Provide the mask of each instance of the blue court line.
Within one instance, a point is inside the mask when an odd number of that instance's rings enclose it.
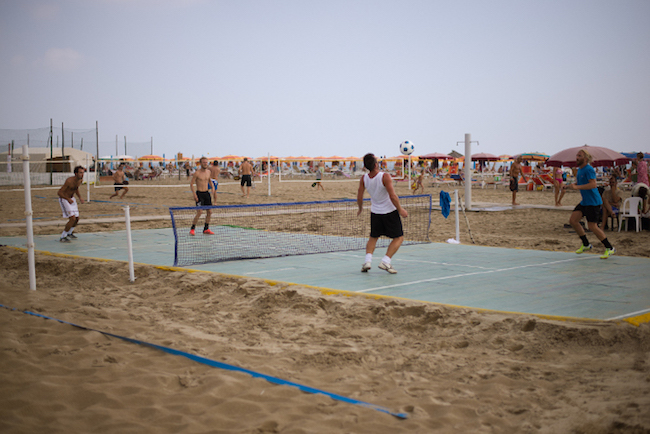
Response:
[[[69,325],[84,330],[97,332],[107,336],[117,338],[132,343],[149,347],[160,350],[166,353],[187,358],[198,363],[220,369],[244,373],[256,378],[260,378],[274,384],[294,387],[304,392],[314,394],[321,394],[329,397],[335,400],[364,407],[381,412],[403,419],[409,416],[405,413],[395,413],[384,407],[314,388],[247,369],[213,360],[175,349],[146,342],[79,325],[55,318],[29,311],[19,311],[25,314],[56,321],[60,323]],[[0,304],[0,307],[15,311],[19,310]]]

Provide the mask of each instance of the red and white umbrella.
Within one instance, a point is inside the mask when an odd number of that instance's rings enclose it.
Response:
[[[630,159],[622,154],[608,148],[584,145],[585,146],[569,148],[552,155],[546,162],[546,166],[551,166],[558,167],[562,166],[569,167],[573,167],[577,166],[576,155],[580,150],[585,150],[593,157],[592,166],[604,166],[608,167],[622,165],[629,163]]]
[[[421,159],[433,159],[446,160],[454,158],[450,156],[448,156],[450,155],[434,152],[436,153],[432,153],[418,156]]]
[[[481,161],[479,160],[488,161],[495,161],[499,160],[499,157],[495,155],[488,153],[478,153],[472,155],[471,158],[474,161]]]

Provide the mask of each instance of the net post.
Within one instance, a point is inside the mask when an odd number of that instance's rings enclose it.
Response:
[[[133,255],[132,242],[132,238],[130,220],[130,208],[127,204],[127,206],[123,207],[125,212],[125,218],[127,238],[128,257],[129,269],[129,282],[135,282],[134,269]]]
[[[35,261],[34,247],[33,226],[32,212],[31,195],[30,169],[29,166],[29,148],[27,144],[22,146],[23,153],[22,157],[23,163],[25,208],[26,224],[27,240],[28,256],[28,265],[30,290],[36,290]]]
[[[90,202],[90,172],[89,167],[90,163],[89,159],[89,155],[86,155],[86,169],[84,174],[86,177],[87,197],[87,202]]]
[[[456,188],[454,191],[454,195],[455,217],[455,225],[456,241],[460,244],[459,223],[459,208],[458,191]]]
[[[270,153],[268,153],[267,158],[268,156],[267,163],[267,172],[268,190],[268,196],[271,196],[271,164]]]
[[[465,209],[471,210],[471,187],[472,179],[471,162],[472,164],[471,155],[471,134],[467,133],[465,136],[465,156],[464,165],[465,179]]]

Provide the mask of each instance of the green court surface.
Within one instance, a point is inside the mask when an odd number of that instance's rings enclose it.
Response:
[[[650,315],[650,259],[616,256],[603,261],[598,257],[602,249],[596,248],[596,253],[582,254],[436,243],[402,246],[392,261],[399,274],[392,275],[377,268],[386,248],[376,249],[372,269],[367,273],[359,272],[366,253],[362,250],[272,258],[240,260],[190,266],[186,268],[369,294],[388,296],[474,308],[572,318],[647,322]],[[94,258],[128,261],[126,231],[94,233],[79,233],[77,239],[69,243],[59,243],[59,235],[35,236],[35,250]],[[172,266],[174,259],[174,237],[171,228],[132,231],[134,262],[162,266]],[[25,247],[26,239],[21,237],[0,237],[0,244],[19,247]]]

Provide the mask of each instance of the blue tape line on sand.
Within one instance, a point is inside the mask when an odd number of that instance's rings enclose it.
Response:
[[[22,311],[23,313],[34,316],[55,321],[85,330],[98,332],[102,334],[127,341],[133,343],[146,346],[160,350],[173,355],[185,357],[196,362],[217,368],[227,370],[245,373],[256,378],[261,378],[269,382],[274,384],[295,387],[304,392],[314,394],[321,394],[342,402],[358,405],[394,416],[403,419],[407,418],[407,413],[395,413],[384,407],[350,398],[296,383],[267,375],[243,368],[216,361],[174,349],[106,332],[90,328],[29,311]],[[17,309],[0,304],[1,307],[16,311]]]

